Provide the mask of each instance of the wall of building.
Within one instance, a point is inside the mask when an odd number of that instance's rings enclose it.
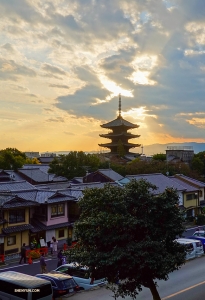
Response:
[[[64,212],[64,216],[60,216],[54,217],[51,218],[51,205],[48,205],[48,221],[43,223],[47,225],[47,226],[52,225],[59,224],[59,220],[60,222],[61,223],[68,222],[68,218],[67,209],[68,211],[67,207],[67,203],[65,203]]]

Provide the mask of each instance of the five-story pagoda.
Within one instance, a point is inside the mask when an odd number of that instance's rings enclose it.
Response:
[[[118,154],[119,147],[123,148],[124,152],[124,154],[130,154],[129,149],[131,148],[138,147],[141,145],[139,144],[129,143],[128,140],[133,138],[137,138],[141,135],[132,134],[128,132],[126,132],[130,129],[138,128],[140,126],[125,120],[121,115],[121,96],[119,93],[119,113],[118,117],[114,120],[102,125],[99,125],[103,128],[106,128],[113,131],[111,131],[106,134],[100,134],[100,137],[111,139],[111,143],[99,144],[99,146],[109,148],[110,150],[110,154]]]

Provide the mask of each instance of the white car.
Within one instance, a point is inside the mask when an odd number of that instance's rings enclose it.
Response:
[[[71,275],[76,282],[82,291],[83,290],[88,290],[94,288],[94,287],[103,286],[107,284],[107,282],[105,278],[98,278],[96,275],[96,278],[91,283],[92,279],[90,278],[89,269],[89,268],[85,266],[81,266],[77,263],[68,263],[70,264],[65,264],[58,267],[55,271],[59,271],[58,272]]]

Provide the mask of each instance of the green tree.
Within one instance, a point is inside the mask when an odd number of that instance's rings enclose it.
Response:
[[[144,180],[137,181],[133,180],[123,188],[107,185],[103,188],[99,189],[88,189],[84,190],[83,197],[78,203],[81,210],[79,221],[75,223],[75,233],[78,243],[71,253],[71,258],[84,264],[90,266],[90,269],[101,273],[108,278],[109,283],[109,287],[114,293],[115,298],[128,295],[134,298],[142,288],[142,286],[149,288],[153,296],[154,300],[160,299],[156,286],[156,279],[168,280],[169,273],[180,268],[185,261],[185,249],[183,245],[178,244],[175,240],[177,236],[181,236],[184,230],[183,223],[183,217],[178,207],[178,196],[176,191],[171,188],[167,188],[161,195],[155,195],[156,187]],[[121,284],[117,286],[114,284],[116,279],[118,273]]]
[[[94,154],[87,154],[82,151],[76,152],[78,151],[71,151],[69,154],[54,158],[54,160],[50,163],[49,168],[49,173],[53,173],[61,176],[65,176],[66,178],[71,179],[74,177],[85,176],[86,174],[86,170],[91,170],[89,171],[97,170],[100,163],[100,160],[98,156]]]
[[[197,171],[199,174],[203,174],[204,170],[204,164],[203,160],[196,156],[196,157],[193,158],[191,163],[191,167],[192,169]]]
[[[166,160],[166,154],[160,153],[158,154],[154,154],[152,158],[153,160],[157,160],[164,161]]]
[[[22,167],[26,162],[26,157],[25,153],[22,152],[15,148],[5,148],[7,149],[0,150],[0,168],[6,170],[14,169],[15,170]]]

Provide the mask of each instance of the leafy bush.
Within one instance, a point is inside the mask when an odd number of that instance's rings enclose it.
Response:
[[[196,219],[196,224],[199,225],[205,225],[205,215],[199,214]]]
[[[190,216],[186,218],[186,221],[191,222],[193,222],[195,218],[192,216]]]
[[[33,259],[41,258],[40,257],[40,252],[39,251],[35,251],[33,250],[27,255]]]

